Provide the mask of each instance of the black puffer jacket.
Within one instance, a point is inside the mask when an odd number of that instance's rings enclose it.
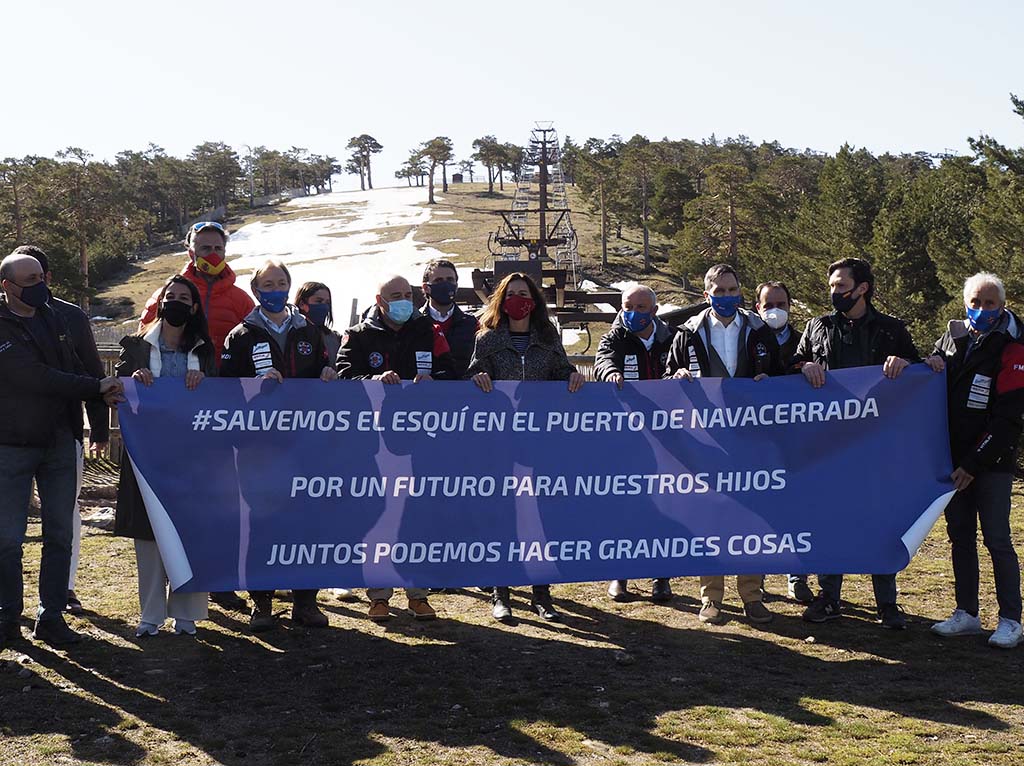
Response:
[[[529,345],[524,355],[520,355],[513,346],[507,320],[503,320],[497,329],[484,331],[477,335],[473,356],[467,373],[470,377],[480,372],[487,372],[492,380],[514,380],[547,381],[567,380],[576,369],[569,361],[559,336],[543,337],[535,327],[531,327]]]
[[[1014,470],[1024,414],[1024,327],[1018,317],[1007,310],[998,325],[971,347],[971,335],[964,320],[951,321],[942,337],[936,342],[934,353],[943,357],[947,366],[948,409],[951,450],[954,464],[973,475],[988,471],[1010,472]]]
[[[254,377],[262,374],[271,367],[279,371],[284,378],[319,378],[324,367],[329,366],[323,335],[319,327],[311,323],[295,307],[289,307],[291,312],[291,323],[283,351],[265,326],[257,308],[227,335],[221,359],[220,377]]]
[[[655,317],[654,341],[649,352],[640,337],[623,326],[621,311],[614,321],[610,330],[601,338],[595,359],[594,373],[597,380],[605,381],[614,373],[622,374],[625,380],[646,380],[662,378],[668,362],[668,357],[673,341],[679,330]]]
[[[809,320],[791,363],[796,369],[809,362],[815,362],[827,369],[838,369],[840,348],[843,323],[849,321],[836,312]],[[921,358],[905,325],[901,320],[882,314],[869,305],[868,312],[863,320],[867,325],[869,356],[869,365],[882,365],[889,356],[901,357],[911,362],[920,362]]]
[[[710,342],[710,333],[708,315],[711,310],[709,307],[686,321],[680,328],[672,344],[664,377],[668,378],[681,368],[687,369],[693,377],[709,376],[711,367],[708,349]],[[749,377],[765,374],[772,376],[784,373],[779,347],[773,330],[767,326],[757,314],[743,309],[737,309],[737,320],[742,320],[740,352],[746,354]]]
[[[99,397],[100,379],[86,374],[74,350],[68,328],[60,316],[47,305],[37,310],[46,322],[57,343],[45,349],[37,342],[22,318],[10,311],[4,298],[0,296],[0,444],[12,446],[45,447],[52,444],[58,424],[68,423],[75,438],[81,442],[83,435],[83,422],[81,402]]]
[[[417,313],[397,330],[393,330],[383,322],[379,309],[375,307],[363,321],[349,329],[345,334],[339,349],[336,367],[340,377],[346,379],[364,380],[391,370],[404,380],[413,380],[419,374],[428,374],[439,380],[455,379],[454,364],[450,353],[434,355],[434,330],[432,320]]]
[[[154,535],[133,469],[126,453],[122,453],[114,528],[114,535],[136,539],[153,540]],[[121,350],[115,373],[120,377],[129,377],[139,369],[151,369],[153,344],[140,335],[131,335],[121,339]],[[217,372],[217,357],[212,341],[201,341],[192,349],[201,370],[207,377],[215,376]],[[184,390],[183,379],[181,385]]]

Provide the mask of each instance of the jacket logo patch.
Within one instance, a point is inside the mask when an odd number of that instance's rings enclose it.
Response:
[[[624,360],[624,364],[629,365],[634,365],[634,366],[638,364],[638,356],[634,354],[625,355]]]
[[[768,355],[768,351],[766,346],[763,342],[758,342],[755,347],[755,352],[756,356],[763,357]]]
[[[416,363],[418,371],[428,373],[431,371],[433,358],[432,352],[428,351],[416,351]]]
[[[369,356],[368,361],[370,366],[375,369],[380,368],[383,364],[384,360],[382,354],[378,352],[372,352]]]
[[[299,354],[305,356],[310,356],[313,351],[312,345],[306,341],[300,341],[297,345],[296,349]]]
[[[255,344],[254,345],[252,351],[254,358],[257,353],[265,353],[270,354],[271,350],[269,342],[260,342]]]

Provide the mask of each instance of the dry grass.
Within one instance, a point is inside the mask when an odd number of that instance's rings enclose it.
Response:
[[[283,763],[405,765],[618,764],[636,766],[658,763],[800,764],[1019,764],[1024,728],[1021,686],[1024,653],[989,650],[983,637],[943,641],[928,634],[928,624],[947,615],[953,598],[948,551],[941,522],[899,581],[911,628],[905,633],[886,633],[872,622],[869,578],[849,577],[846,595],[854,604],[843,619],[820,627],[801,622],[799,606],[780,599],[770,603],[779,616],[767,630],[746,625],[731,594],[731,622],[709,629],[697,621],[696,581],[675,579],[676,600],[664,607],[644,599],[645,583],[635,583],[638,599],[621,605],[607,600],[602,583],[555,586],[555,596],[567,616],[564,625],[549,625],[528,616],[522,592],[516,602],[519,624],[509,627],[492,622],[485,597],[475,590],[431,597],[443,619],[421,625],[402,614],[383,627],[364,620],[365,602],[348,605],[320,595],[332,627],[317,632],[283,622],[277,631],[257,638],[247,633],[245,616],[213,609],[196,640],[167,634],[141,641],[132,636],[138,616],[131,542],[91,529],[85,534],[79,592],[90,613],[71,622],[91,639],[64,653],[27,640],[3,653],[0,682],[0,763],[39,766],[61,763],[270,765]],[[39,551],[39,524],[31,524],[25,569],[30,590],[36,581]],[[983,562],[983,618],[989,626],[995,621],[991,574]],[[1024,527],[1020,486],[1014,499],[1014,526],[1019,540]],[[770,591],[783,592],[784,578],[769,577]]]

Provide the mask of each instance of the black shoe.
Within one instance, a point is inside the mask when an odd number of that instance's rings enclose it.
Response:
[[[266,632],[275,628],[277,624],[277,618],[272,612],[272,597],[263,597],[259,598],[254,598],[254,603],[249,622],[250,630],[254,633]]]
[[[811,603],[806,609],[802,616],[803,620],[814,623],[823,623],[837,618],[841,616],[841,608],[839,603],[828,599],[820,594]]]
[[[512,612],[509,587],[497,587],[492,589],[492,615],[494,619],[503,622],[509,622],[512,618]]]
[[[815,599],[812,591],[806,580],[796,580],[788,585],[788,594],[789,598],[803,604],[809,604]]]
[[[652,601],[658,603],[662,603],[670,601],[673,595],[669,579],[665,578],[654,579],[652,590]]]
[[[78,615],[84,612],[83,606],[73,590],[68,590],[66,607],[65,611],[68,613]]]
[[[879,608],[879,616],[877,621],[884,629],[899,630],[905,630],[907,626],[906,618],[900,607],[896,604],[888,604]]]
[[[230,611],[238,611],[243,612],[247,609],[248,605],[246,601],[234,592],[218,592],[209,594],[209,600],[223,609]]]
[[[561,616],[556,610],[552,602],[550,592],[550,586],[543,585],[541,586],[533,586],[533,597],[530,603],[531,608],[538,616],[547,621],[560,621]]]
[[[630,598],[627,589],[627,580],[616,580],[610,582],[608,588],[608,595],[614,602],[625,602]]]
[[[80,642],[82,638],[80,634],[69,627],[61,616],[54,619],[37,620],[33,634],[34,638],[54,646],[68,645]]]

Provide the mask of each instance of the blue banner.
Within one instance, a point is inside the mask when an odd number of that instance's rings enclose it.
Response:
[[[148,389],[126,380],[127,402],[119,407],[122,432],[172,584],[185,591],[384,586],[459,587],[748,573],[892,573],[904,568],[951,496],[945,377],[916,364],[895,381],[883,378],[879,367],[830,372],[825,386],[815,390],[799,375],[759,381],[715,379],[627,383],[621,392],[613,384],[589,383],[572,395],[564,383],[502,382],[486,394],[469,382],[429,382],[386,386],[377,382],[209,379],[190,392],[179,379],[159,379]]]

